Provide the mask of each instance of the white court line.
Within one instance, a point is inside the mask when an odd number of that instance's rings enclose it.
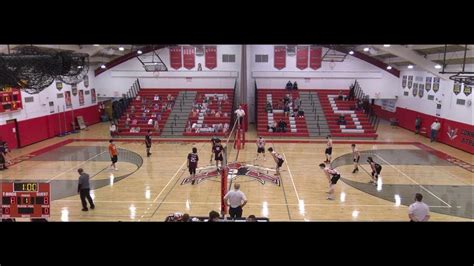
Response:
[[[288,172],[290,176],[291,181],[296,194],[296,196],[298,200],[298,202],[301,202],[300,199],[299,195],[296,188],[294,181],[292,176],[291,171],[289,167],[288,161],[286,157],[284,151],[283,154],[284,159],[285,157],[285,161],[288,171]]]
[[[74,169],[75,169],[89,161],[106,152],[108,152],[106,151],[108,150],[104,151],[96,155],[81,163],[67,170],[62,172],[48,180],[47,183],[49,183],[53,180],[62,175],[73,170]]]
[[[171,182],[177,175],[181,170],[181,169],[187,162],[187,158],[175,173],[165,186],[152,202],[153,203],[157,202],[156,201],[161,195],[169,185]]]
[[[452,206],[437,196],[429,190],[425,188],[425,187],[421,185],[409,176],[403,172],[398,169],[398,168],[394,166],[377,154],[374,155],[378,157],[393,168],[400,173],[406,177],[414,183],[418,185],[421,188],[445,204],[450,208],[452,207]]]
[[[341,204],[340,207],[394,207],[398,208],[399,207],[394,205],[378,204],[380,205],[374,204],[360,204],[362,205],[354,204]],[[119,204],[126,203],[138,203],[149,204],[154,202],[150,201],[109,201],[105,200],[101,201],[94,200],[94,202],[105,203],[115,203]],[[281,203],[268,203],[267,206],[298,206],[301,204]],[[193,205],[220,205],[220,202],[192,202]],[[326,204],[322,203],[320,204],[316,203],[314,204],[303,204],[306,206],[333,206],[335,205],[330,203]],[[184,204],[187,202],[162,202],[162,204]],[[80,200],[56,200],[63,202],[80,202]],[[451,207],[445,206],[428,206],[431,208],[449,208]],[[248,203],[247,205],[261,206],[261,203]],[[455,206],[459,208],[462,206]]]

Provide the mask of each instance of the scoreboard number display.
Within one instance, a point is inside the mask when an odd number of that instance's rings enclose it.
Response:
[[[1,183],[2,204],[1,209],[2,219],[11,218],[50,218],[50,202],[51,198],[50,187],[50,183],[30,182],[15,182],[11,183]]]

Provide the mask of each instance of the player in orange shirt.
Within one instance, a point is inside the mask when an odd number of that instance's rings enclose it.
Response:
[[[113,169],[118,170],[115,164],[118,160],[118,152],[116,147],[112,140],[110,140],[109,143],[110,143],[108,148],[112,163],[110,166],[111,171]]]

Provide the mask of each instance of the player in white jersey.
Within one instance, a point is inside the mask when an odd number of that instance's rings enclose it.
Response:
[[[265,154],[265,140],[261,135],[257,140],[256,142],[257,146],[257,155],[256,159],[259,159],[259,154],[262,153],[263,155],[264,160],[266,161]]]
[[[341,177],[338,171],[327,166],[323,163],[322,162],[319,166],[324,172],[329,182],[329,189],[327,193],[328,195],[327,199],[330,200],[334,200],[334,196],[335,186],[337,182],[340,178]]]
[[[356,144],[353,144],[351,145],[352,149],[352,154],[354,166],[354,169],[352,173],[355,173],[359,171],[358,166],[359,165],[360,153],[356,147]]]
[[[332,140],[330,135],[328,135],[327,138],[328,142],[327,140],[327,146],[325,151],[326,161],[324,162],[329,163],[331,162],[332,148],[332,144],[333,146]]]

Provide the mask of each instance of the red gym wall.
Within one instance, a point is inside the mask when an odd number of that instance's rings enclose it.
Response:
[[[72,131],[71,121],[72,123],[72,111],[68,111],[64,114],[64,113],[57,114],[57,113],[49,115],[21,121],[18,122],[18,128],[20,140],[20,146],[23,147],[43,140],[57,136],[60,130],[59,122],[61,123],[61,127],[63,132],[66,130],[64,128],[66,124],[67,131]],[[97,104],[84,108],[74,110],[74,117],[83,116],[86,125],[90,125],[100,122],[100,117]],[[0,139],[1,139],[7,142],[10,148],[16,148],[16,143],[15,134],[11,131],[15,124],[8,124],[0,126]],[[64,121],[64,116],[66,117],[66,123]],[[60,121],[57,116],[60,115]]]
[[[438,134],[437,141],[454,147],[470,153],[474,155],[474,126],[429,115],[404,108],[397,107],[395,113],[384,110],[383,111],[379,105],[373,105],[377,115],[385,119],[395,118],[398,120],[399,126],[414,132],[415,130],[415,120],[418,115],[422,120],[422,128],[425,126],[428,138],[431,132],[431,125],[437,118],[441,124],[441,128]],[[448,134],[449,129],[452,133],[456,132],[456,134],[451,134],[451,138]]]

